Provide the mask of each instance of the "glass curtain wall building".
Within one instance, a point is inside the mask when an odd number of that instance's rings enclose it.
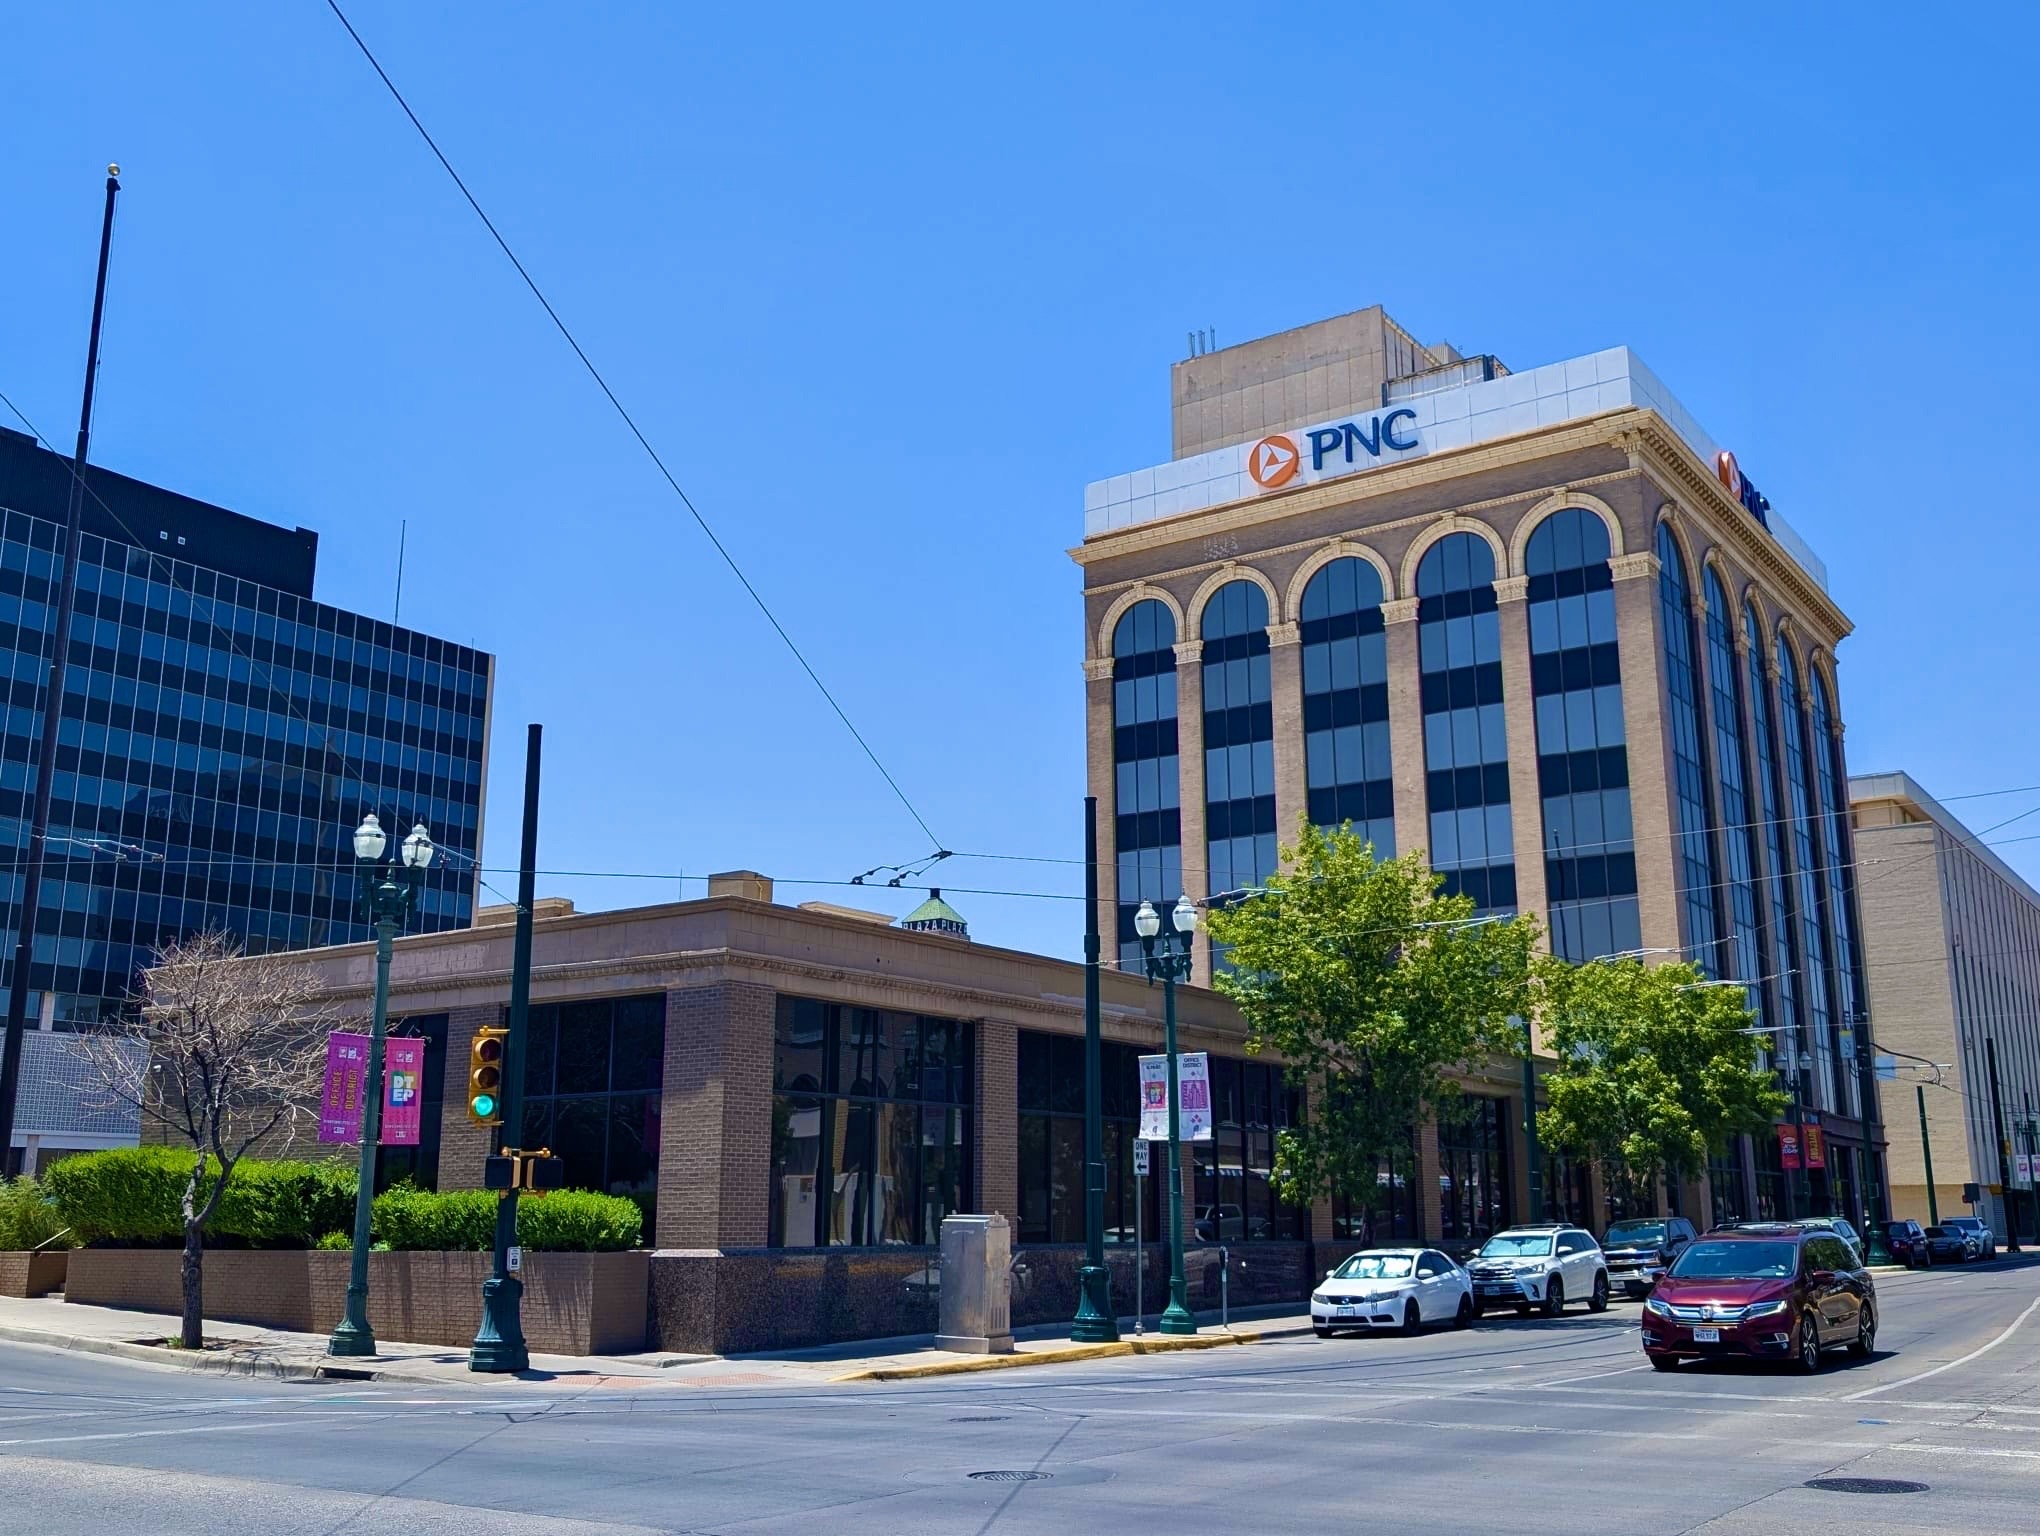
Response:
[[[1164,911],[1182,892],[1177,686],[1174,617],[1164,603],[1150,599],[1134,606],[1119,621],[1113,636],[1113,758],[1116,778],[1117,950],[1120,966],[1138,971],[1142,953],[1133,917],[1144,899]]]
[[[1444,878],[1444,892],[1471,896],[1479,911],[1512,911],[1516,903],[1516,883],[1494,555],[1486,541],[1473,533],[1451,533],[1426,550],[1418,569],[1420,667],[1431,864]]]
[[[396,835],[422,821],[442,852],[426,874],[412,926],[424,932],[470,925],[474,911],[493,658],[478,651],[312,600],[314,539],[92,468],[52,803],[50,838],[29,982],[57,1025],[80,1024],[125,1005],[153,947],[208,929],[226,930],[255,952],[363,940],[349,832],[370,811]],[[0,458],[0,664],[6,668],[4,735],[0,735],[0,836],[12,857],[0,880],[0,970],[14,955],[49,643],[54,630],[68,462],[10,433]]]

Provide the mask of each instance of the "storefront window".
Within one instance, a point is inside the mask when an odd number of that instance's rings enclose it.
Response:
[[[522,1146],[547,1147],[564,1160],[567,1187],[597,1190],[632,1198],[644,1209],[647,1235],[654,1230],[666,1017],[664,993],[530,1007],[527,1026]]]
[[[1512,1192],[1507,1163],[1507,1136],[1506,1099],[1467,1097],[1438,1118],[1441,1236],[1444,1241],[1460,1244],[1477,1242],[1509,1225],[1513,1218]]]
[[[1301,1112],[1301,1093],[1284,1085],[1281,1067],[1213,1055],[1210,1062],[1215,1137],[1209,1142],[1192,1143],[1188,1149],[1194,1163],[1195,1240],[1220,1243],[1302,1237],[1308,1233],[1308,1212],[1278,1200],[1273,1189],[1274,1136]]]
[[[1340,1193],[1332,1200],[1332,1234],[1334,1238],[1374,1245],[1418,1242],[1416,1164],[1413,1145],[1397,1154],[1381,1158],[1372,1187]]]
[[[1743,1173],[1738,1149],[1733,1145],[1725,1151],[1711,1155],[1708,1166],[1711,1207],[1708,1218],[1716,1225],[1747,1219],[1748,1203],[1743,1197]]]
[[[969,1023],[783,996],[777,1006],[768,1242],[774,1247],[936,1245],[942,1218],[962,1208],[973,1186],[970,1167],[973,1035]]]
[[[1084,1042],[1081,1036],[1020,1031],[1018,1042],[1019,1122],[1019,1241],[1030,1243],[1074,1243],[1084,1241]],[[1138,1126],[1138,1049],[1106,1041],[1101,1046],[1103,1154],[1107,1169],[1104,1226],[1107,1243],[1132,1243],[1135,1235],[1134,1143]],[[1143,1194],[1142,1235],[1148,1241],[1161,1240],[1159,1186],[1165,1179],[1165,1148],[1158,1144]]]

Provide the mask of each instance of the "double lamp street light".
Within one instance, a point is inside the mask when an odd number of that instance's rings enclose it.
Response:
[[[1168,1145],[1165,1195],[1168,1212],[1170,1253],[1169,1302],[1157,1325],[1162,1334],[1194,1334],[1198,1327],[1187,1307],[1182,1224],[1180,1168],[1180,1107],[1175,989],[1177,981],[1189,978],[1192,962],[1192,938],[1197,926],[1197,909],[1184,894],[1171,912],[1173,939],[1161,940],[1161,917],[1150,902],[1143,900],[1134,917],[1135,928],[1141,943],[1145,969],[1150,982],[1160,979],[1164,988],[1164,1022],[1168,1112]]]
[[[371,1039],[364,1078],[357,1198],[345,1315],[330,1337],[327,1354],[342,1357],[371,1356],[377,1351],[367,1313],[370,1232],[383,1095],[384,1057],[393,940],[405,916],[411,911],[436,850],[423,823],[415,825],[401,845],[400,860],[384,861],[389,839],[374,814],[368,814],[353,834],[362,915],[373,925],[376,939],[376,972]]]

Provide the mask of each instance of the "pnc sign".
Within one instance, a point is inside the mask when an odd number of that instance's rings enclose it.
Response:
[[[1294,434],[1282,433],[1267,435],[1248,449],[1246,467],[1249,477],[1261,490],[1276,490],[1298,482],[1370,468],[1422,448],[1416,429],[1417,412],[1404,406],[1367,416],[1312,428]]]
[[[1733,452],[1722,449],[1718,454],[1715,466],[1717,477],[1724,487],[1760,525],[1768,528],[1771,505],[1766,497],[1742,474]]]

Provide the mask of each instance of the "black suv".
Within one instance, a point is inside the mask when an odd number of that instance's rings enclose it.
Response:
[[[1919,1222],[1910,1219],[1889,1220],[1885,1224],[1887,1243],[1892,1262],[1904,1264],[1912,1268],[1930,1267],[1933,1261],[1927,1238]]]
[[[1665,1271],[1696,1237],[1694,1226],[1681,1216],[1630,1219],[1611,1224],[1602,1240],[1611,1289],[1635,1299],[1649,1294]]]

